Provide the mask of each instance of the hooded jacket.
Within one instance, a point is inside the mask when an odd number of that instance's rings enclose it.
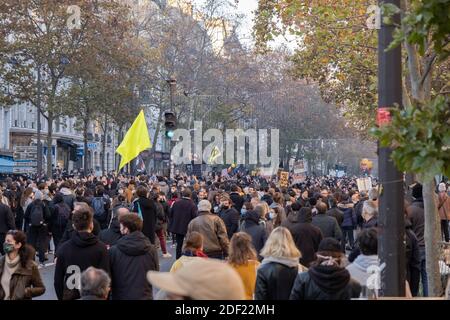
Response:
[[[349,300],[360,296],[361,286],[355,280],[351,279],[350,274],[345,268],[334,266],[323,266],[321,265],[312,267],[306,272],[300,273],[295,280],[290,296],[290,300]]]
[[[64,187],[59,190],[59,192],[63,195],[63,199],[64,201],[71,209],[72,211],[74,208],[75,196],[71,190],[67,188]]]
[[[316,260],[316,253],[321,240],[323,238],[321,230],[312,224],[312,216],[309,210],[302,211],[293,211],[281,225],[285,227],[290,231],[297,247],[303,256],[299,259],[301,264],[308,267],[310,263]]]
[[[266,257],[258,268],[255,289],[255,300],[288,300],[293,285],[299,270],[298,259],[288,259],[284,258]]]
[[[265,230],[264,225],[259,224],[259,215],[256,211],[250,210],[245,213],[244,218],[244,222],[241,227],[241,231],[242,231],[250,235],[252,239],[252,243],[258,255],[260,261],[262,257],[259,254],[265,243],[267,239],[267,234]]]
[[[98,239],[94,234],[86,232],[78,232],[76,231],[72,233],[70,240],[67,241],[60,245],[56,253],[57,257],[54,278],[54,285],[57,296],[59,300],[74,300],[80,298],[79,291],[76,289],[68,289],[66,280],[77,271],[82,272],[91,266],[104,270],[109,273],[109,259],[106,246],[101,242]],[[79,270],[72,267],[68,270],[69,266],[77,266]]]
[[[153,298],[152,291],[152,287],[146,279],[146,275],[148,271],[159,271],[159,264],[157,251],[155,247],[143,233],[139,231],[135,231],[122,237],[109,251],[112,286],[112,300],[150,300]]]
[[[350,274],[350,276],[362,286],[366,286],[368,277],[371,275],[367,271],[370,266],[379,266],[379,259],[377,255],[373,255],[367,256],[368,255],[359,254],[353,262],[346,267]]]

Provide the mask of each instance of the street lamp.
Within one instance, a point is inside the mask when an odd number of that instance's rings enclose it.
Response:
[[[174,110],[174,97],[176,88],[177,80],[173,77],[175,76],[171,76],[167,81],[170,87],[170,112],[166,113],[174,116],[172,117],[175,117]],[[170,142],[172,137],[173,137],[173,131],[169,130],[166,135],[167,147],[168,152],[169,150],[169,154],[171,154],[171,146]],[[173,178],[173,174],[172,161],[170,156],[169,159],[169,176],[172,181]]]

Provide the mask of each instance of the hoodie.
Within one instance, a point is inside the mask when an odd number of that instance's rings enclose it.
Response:
[[[96,268],[102,269],[109,273],[109,261],[106,247],[94,234],[87,232],[80,232],[74,231],[71,236],[70,240],[66,241],[60,245],[56,253],[57,257],[54,278],[54,285],[57,296],[59,300],[74,300],[80,297],[78,289],[70,290],[67,287],[67,279],[74,273],[73,266],[77,266],[81,272],[92,266]]]
[[[59,192],[63,195],[63,199],[64,201],[70,208],[72,211],[74,208],[75,196],[71,190],[67,188],[64,187],[59,190]]]
[[[316,260],[316,254],[319,244],[323,237],[321,230],[317,227],[311,224],[312,218],[311,210],[305,209],[306,210],[294,211],[289,214],[288,218],[280,225],[287,228],[291,233],[297,247],[302,254],[300,261],[301,264],[308,267],[310,263]]]
[[[324,292],[328,294],[331,294],[342,291],[349,283],[351,278],[349,271],[343,268],[336,266],[326,266],[318,265],[320,266],[315,266],[309,269],[308,272],[311,278],[316,285]]]
[[[148,271],[159,271],[159,262],[156,248],[141,231],[135,231],[122,237],[109,251],[112,286],[112,300],[150,300],[153,298],[152,293],[152,286],[146,279],[146,275]]]
[[[349,272],[351,277],[358,282],[362,286],[366,286],[368,277],[369,278],[370,274],[367,269],[371,266],[375,266],[375,267],[379,266],[379,259],[377,255],[371,255],[369,256],[361,254],[352,262],[354,263],[349,264],[346,268]]]
[[[263,258],[259,254],[265,243],[267,239],[267,235],[265,230],[264,225],[259,224],[259,214],[255,211],[251,210],[246,212],[244,219],[245,220],[241,227],[241,231],[242,231],[250,235],[252,239],[252,243],[255,249],[258,254],[258,259],[260,260]]]

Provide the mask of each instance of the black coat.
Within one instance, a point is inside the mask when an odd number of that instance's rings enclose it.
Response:
[[[142,211],[143,224],[142,233],[149,238],[150,242],[154,244],[155,242],[155,236],[157,217],[157,209],[156,205],[154,201],[150,199],[142,197],[139,197],[134,203],[133,211],[138,213],[138,202]]]
[[[240,212],[242,208],[244,203],[244,199],[239,193],[235,192],[231,192],[230,194],[230,198],[233,204],[233,207],[239,212]]]
[[[141,231],[137,231],[122,237],[117,241],[116,245],[112,246],[109,251],[112,286],[112,300],[150,300],[153,298],[152,293],[152,286],[146,279],[146,275],[149,270],[159,271],[158,255],[155,246],[151,244],[147,237]]]
[[[340,227],[342,225],[344,218],[344,213],[339,208],[335,207],[330,209],[329,209],[326,214],[329,216],[334,217],[337,221]]]
[[[59,300],[74,300],[80,297],[78,289],[70,290],[67,286],[68,278],[74,274],[75,270],[68,270],[68,266],[77,266],[80,272],[82,272],[91,266],[104,270],[109,273],[109,259],[106,245],[99,241],[97,237],[94,234],[85,232],[74,232],[70,240],[60,245],[56,253],[57,258],[54,276],[54,285],[56,294]]]
[[[361,287],[357,281],[352,280],[347,269],[331,266],[317,266],[311,268],[306,272],[300,273],[296,278],[290,296],[290,300],[348,300],[360,297]]]
[[[293,211],[286,220],[282,222],[282,226],[286,227],[291,233],[295,243],[297,247],[302,254],[302,258],[300,258],[300,263],[305,266],[308,267],[310,263],[316,260],[316,253],[321,240],[323,238],[321,230],[315,226],[311,224],[311,215],[305,216],[301,216],[299,211]]]
[[[15,223],[13,214],[10,208],[2,203],[0,203],[0,234],[5,234],[10,230],[14,230],[15,228]]]
[[[298,267],[290,267],[280,263],[274,262],[263,264],[258,268],[255,289],[255,300],[288,300],[296,277],[298,273]]]
[[[191,220],[197,217],[198,212],[197,207],[191,199],[183,198],[173,203],[172,207],[169,211],[169,226],[168,231],[175,234],[186,235],[188,226]]]
[[[411,223],[411,228],[417,238],[419,245],[419,247],[423,248],[425,247],[424,234],[425,226],[424,228],[425,223],[424,210],[424,204],[422,199],[418,199],[413,201],[409,207],[407,207],[407,216]]]
[[[72,222],[73,221],[69,220],[66,226],[66,228],[61,239],[58,245],[60,245],[65,242],[71,239],[73,234],[75,233],[75,229],[73,227]],[[94,227],[92,232],[95,236],[99,236],[101,229],[100,225],[97,220],[93,219],[93,223]]]
[[[312,224],[320,229],[324,238],[329,237],[335,238],[336,240],[340,241],[342,237],[342,232],[340,227],[337,221],[334,217],[329,216],[325,214],[316,214],[312,219]]]
[[[108,229],[101,230],[98,236],[100,241],[104,243],[108,246],[112,246],[116,244],[117,242],[121,237],[122,236],[120,230],[120,224],[117,217],[116,217],[112,220],[111,224]]]
[[[238,232],[240,215],[238,211],[234,208],[232,207],[226,210],[222,210],[219,214],[220,218],[223,220],[227,230],[227,234],[230,240],[234,233]]]
[[[42,206],[44,222],[44,224],[48,226],[51,222],[51,216],[52,218],[51,212],[49,206],[45,201],[39,200],[34,200],[27,208],[24,215],[25,223],[28,224],[30,223],[31,215],[36,205],[37,206]]]
[[[259,214],[254,211],[248,211],[245,215],[243,224],[241,230],[242,231],[250,235],[252,239],[252,243],[255,248],[259,258],[261,259],[259,254],[265,243],[267,239],[267,235],[264,226],[259,224]]]

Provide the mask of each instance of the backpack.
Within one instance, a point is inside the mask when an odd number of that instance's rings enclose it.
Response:
[[[92,207],[94,210],[94,217],[97,221],[101,222],[106,221],[107,215],[107,213],[104,207],[105,205],[105,201],[103,197],[94,197],[92,201]]]
[[[57,219],[58,223],[56,223],[60,226],[65,226],[69,220],[70,214],[71,212],[69,207],[66,203],[62,202],[55,205],[57,212]]]
[[[39,204],[34,204],[33,208],[30,215],[30,225],[34,227],[38,227],[44,224],[44,219],[43,206],[40,202]]]

